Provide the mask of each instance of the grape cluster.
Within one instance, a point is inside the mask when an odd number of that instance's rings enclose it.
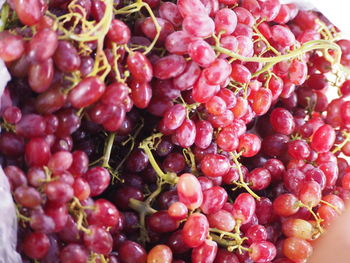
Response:
[[[0,38],[0,58],[5,61],[12,77],[1,98],[0,162],[10,183],[18,218],[18,249],[24,262],[108,263],[226,263],[303,263],[312,255],[313,245],[345,208],[345,201],[350,199],[350,167],[344,156],[350,156],[350,83],[348,79],[350,60],[350,40],[341,39],[339,30],[318,12],[299,10],[295,4],[282,4],[277,0],[183,0],[171,1],[149,0],[124,1],[114,0],[11,0],[1,9]],[[338,90],[338,95],[332,101],[329,94]]]

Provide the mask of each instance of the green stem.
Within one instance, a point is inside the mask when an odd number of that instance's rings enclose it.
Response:
[[[297,204],[299,207],[303,207],[307,209],[311,214],[314,218],[316,222],[316,226],[320,234],[322,234],[324,231],[323,227],[321,226],[321,222],[323,221],[312,209],[312,208],[307,205],[304,204],[300,201],[299,200]]]
[[[176,174],[174,173],[168,172],[170,173],[164,173],[159,166],[156,161],[152,153],[150,146],[154,146],[154,140],[158,138],[158,139],[162,137],[162,133],[158,133],[151,136],[147,138],[140,144],[139,148],[143,149],[147,156],[151,165],[160,179],[164,181],[169,184],[174,184],[177,182],[178,178]]]
[[[215,241],[218,244],[223,247],[225,247],[231,252],[239,247],[236,242],[237,241],[232,241],[224,239],[223,239],[219,236],[215,234],[210,234],[210,236],[214,242]]]
[[[9,15],[9,6],[6,2],[1,9],[0,22],[0,32],[4,31],[5,30]]]
[[[324,204],[332,208],[333,209],[340,215],[341,213],[338,208],[338,207],[335,206],[326,201],[322,200],[321,199],[320,203]]]
[[[115,173],[118,173],[119,169],[121,169],[121,168],[132,152],[135,146],[135,139],[137,138],[141,131],[144,126],[144,120],[142,117],[139,122],[140,122],[138,126],[138,127],[133,135],[128,135],[130,136],[126,141],[122,142],[123,147],[124,146],[131,140],[132,143],[131,144],[130,148],[128,152],[123,159],[118,165],[115,170]]]
[[[344,132],[345,136],[345,138],[343,142],[341,144],[337,145],[337,147],[336,148],[332,150],[333,155],[334,154],[341,150],[350,140],[350,133],[348,133]]]
[[[163,182],[160,180],[158,180],[157,189],[150,195],[149,195],[145,201],[141,201],[131,198],[129,201],[129,207],[139,213],[140,230],[141,242],[143,243],[149,240],[148,234],[146,228],[146,224],[145,219],[146,221],[146,216],[149,215],[156,213],[158,211],[151,207],[151,205],[154,199],[161,193],[162,187]]]
[[[240,60],[244,62],[252,62],[271,63],[275,64],[282,61],[292,59],[297,57],[305,53],[313,50],[322,49],[332,49],[337,51],[337,56],[335,62],[340,63],[341,51],[340,47],[336,44],[330,41],[326,40],[312,40],[304,44],[299,48],[292,51],[286,54],[273,57],[247,57],[240,55],[218,45],[213,46],[213,48],[221,53],[225,54],[229,56]]]
[[[188,166],[191,167],[191,172],[196,175],[198,175],[197,167],[196,166],[195,157],[190,147],[187,148],[183,149],[183,155]]]
[[[242,239],[239,234],[235,233],[233,233],[229,232],[214,228],[210,228],[209,231],[209,232],[219,234],[222,239],[223,236],[227,236],[226,237],[234,239],[238,245],[240,243]]]
[[[267,48],[277,55],[277,56],[281,54],[274,48],[260,31],[258,28],[258,24],[257,26],[253,26],[253,28],[257,35],[267,46]]]
[[[241,165],[238,160],[237,156],[235,154],[231,153],[231,157],[235,164],[238,170],[239,174],[239,178],[240,182],[238,183],[236,182],[235,184],[238,186],[243,188],[255,198],[258,200],[260,200],[260,197],[252,191],[246,183],[247,182],[244,182],[243,174],[241,169]]]
[[[146,49],[143,53],[145,55],[149,53],[153,48],[158,40],[159,36],[160,36],[161,28],[152,10],[149,5],[141,0],[137,0],[136,2],[130,5],[114,11],[114,14],[129,14],[140,11],[142,7],[146,8],[154,24],[156,31],[156,35],[153,40],[152,42]]]
[[[111,152],[115,138],[116,134],[115,133],[111,133],[108,137],[106,145],[104,151],[103,159],[103,163],[102,166],[105,167],[109,167],[109,163]]]

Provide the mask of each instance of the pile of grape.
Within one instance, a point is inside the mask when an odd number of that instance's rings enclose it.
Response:
[[[225,263],[302,263],[309,258],[318,239],[344,210],[346,200],[350,199],[350,166],[344,156],[350,156],[350,82],[347,78],[350,64],[350,41],[341,39],[339,30],[320,13],[298,9],[295,4],[282,4],[277,0],[183,0],[171,1],[149,0],[9,0],[2,8],[0,16],[0,58],[4,60],[12,78],[1,97],[0,163],[9,181],[16,206],[19,230],[17,248],[24,262],[65,263],[105,262],[114,263]],[[338,96],[331,101],[328,91],[338,91]]]

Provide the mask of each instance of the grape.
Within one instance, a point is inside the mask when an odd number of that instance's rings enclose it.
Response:
[[[182,230],[178,230],[178,231],[172,233],[169,238],[168,241],[167,245],[170,247],[173,252],[174,253],[178,254],[180,253],[184,253],[190,249],[184,242],[182,234]]]
[[[142,263],[146,262],[147,256],[147,254],[143,247],[137,243],[128,240],[121,244],[121,245],[118,250],[119,255],[122,263]]]
[[[207,262],[213,262],[216,256],[217,252],[217,243],[211,240],[205,240],[203,244],[198,247],[195,247],[192,251],[191,258],[193,263],[194,262],[202,263]]]
[[[238,263],[240,262],[236,255],[234,253],[230,252],[225,249],[219,248],[217,252],[216,259],[215,257],[214,263],[224,263],[229,262],[234,263]]]
[[[226,192],[224,188],[218,186],[214,186],[210,188],[203,191],[203,201],[200,207],[203,213],[208,214],[212,214],[217,212],[223,207],[224,203],[226,203],[228,197]]]
[[[232,69],[228,62],[226,60],[222,59],[217,59],[208,67],[203,71],[204,76],[207,82],[212,85],[217,85],[222,83],[230,76]]]
[[[159,13],[160,17],[167,20],[172,23],[175,27],[177,27],[181,25],[183,20],[179,10],[179,7],[175,4],[171,2],[165,2],[161,4],[159,8]]]
[[[74,192],[71,186],[66,183],[59,181],[54,181],[46,184],[44,188],[45,193],[48,199],[49,200],[53,203],[57,204],[58,205],[62,205],[72,199]]]
[[[131,97],[135,106],[142,109],[146,108],[149,104],[152,96],[152,90],[148,83],[144,83],[132,82],[131,87],[130,87],[132,91],[131,92]]]
[[[296,40],[294,35],[288,27],[285,27],[281,25],[274,25],[271,29],[272,34],[272,38],[275,42],[283,47],[288,47],[294,44]]]
[[[118,223],[119,217],[119,212],[112,203],[104,199],[99,199],[94,202],[95,209],[89,214],[88,219],[89,224],[97,225],[107,227],[113,227]]]
[[[194,248],[198,247],[204,243],[209,231],[209,224],[207,219],[203,214],[197,213],[192,213],[194,214],[190,215],[185,224],[182,231],[182,235],[184,243],[188,246],[192,248]]]
[[[40,138],[33,138],[26,144],[25,149],[25,155],[26,163],[30,166],[39,166],[46,165],[48,162],[50,158],[50,148],[46,141],[44,139]]]
[[[167,20],[160,18],[157,17],[156,19],[160,28],[160,34],[158,40],[158,42],[163,42],[169,34],[170,34],[175,31],[174,30],[173,25],[169,22]],[[155,25],[151,17],[147,17],[142,21],[141,28],[142,31],[148,38],[153,39],[155,38],[157,33]]]
[[[272,112],[270,116],[270,122],[272,126],[275,131],[282,134],[287,135],[291,134],[294,131],[295,125],[293,117],[290,113],[290,112],[282,108],[275,108]]]
[[[81,60],[76,49],[70,42],[61,40],[59,42],[58,40],[58,45],[53,57],[55,64],[59,69],[60,70],[64,72],[72,72],[78,69],[81,65]]]
[[[80,201],[85,200],[90,196],[91,192],[90,186],[86,180],[80,177],[74,180],[73,188],[74,194],[74,196],[78,198]]]
[[[90,234],[84,233],[84,243],[88,249],[89,248],[92,251],[96,253],[103,254],[109,254],[112,250],[112,244],[113,240],[112,237],[109,232],[108,232],[103,228],[99,226],[93,225],[92,225],[88,227],[91,232]]]
[[[50,246],[50,242],[48,237],[44,234],[39,232],[35,232],[28,234],[25,238],[23,242],[23,250],[26,255],[30,258],[35,259],[40,259],[44,257],[48,251]]]
[[[261,147],[261,142],[259,138],[256,135],[247,133],[245,134],[243,134],[239,139],[238,151],[240,152],[243,151],[242,156],[247,157],[251,157],[257,154]]]
[[[232,63],[231,68],[232,66],[232,71],[231,75],[230,75],[233,80],[242,83],[249,83],[249,82],[251,78],[251,73],[248,68],[243,65],[236,63]]]
[[[266,228],[261,225],[252,225],[251,228],[250,226],[246,232],[246,236],[248,237],[247,243],[248,242],[249,244],[256,243],[263,241],[266,241],[267,237],[267,232]]]
[[[201,164],[201,169],[203,173],[207,176],[212,177],[217,177],[225,175],[228,172],[230,168],[230,164],[228,158],[222,155],[218,154],[208,154],[202,159]]]
[[[276,247],[271,243],[267,241],[262,241],[258,242],[255,242],[249,246],[251,250],[250,255],[251,259],[255,262],[263,262],[270,261],[275,258],[276,254]]]
[[[223,32],[223,35],[229,35],[233,33],[235,31],[237,23],[237,16],[235,12],[228,8],[221,8],[215,15],[215,29],[216,33]]]
[[[181,147],[186,148],[191,146],[194,144],[196,136],[196,128],[194,122],[190,120],[184,120],[184,121],[180,127],[176,129],[176,139],[178,143]]]
[[[171,153],[167,155],[162,164],[163,169],[169,172],[173,172],[178,173],[182,171],[185,167],[186,165],[185,160],[182,154],[178,153]]]
[[[214,21],[208,16],[203,15],[199,14],[194,14],[192,13],[191,15],[187,16],[184,18],[182,26],[184,31],[185,31],[191,35],[198,37],[204,38],[210,36],[213,32],[214,34],[215,26]]]
[[[323,125],[315,131],[311,144],[312,149],[313,149],[318,152],[325,152],[329,151],[333,144],[335,140],[335,133],[333,128],[329,125]]]
[[[176,230],[179,226],[179,222],[175,219],[169,215],[167,211],[158,211],[150,216],[148,223],[149,226],[152,231],[159,233],[163,233],[172,232]]]
[[[61,91],[59,88],[49,88],[49,89],[42,93],[36,98],[35,107],[39,113],[44,114],[49,114],[53,113],[57,111],[63,107],[66,101],[67,96],[63,93]],[[46,125],[46,129],[48,129],[48,125]],[[50,133],[55,133],[51,131],[50,129]]]
[[[65,247],[64,247],[60,253],[60,259],[62,263],[71,263],[75,262],[80,263],[86,262],[88,259],[88,253],[87,249],[82,246],[78,244],[70,244]]]
[[[34,208],[39,206],[41,203],[41,198],[40,194],[35,188],[26,186],[20,186],[18,187],[17,187],[14,193],[14,197],[17,203],[18,203],[24,207],[30,208]]]
[[[273,208],[275,213],[281,216],[290,216],[298,212],[299,208],[296,204],[298,200],[293,194],[292,194],[286,193],[288,194],[283,194],[277,197],[273,203]]]
[[[33,230],[46,234],[52,233],[55,227],[55,224],[52,218],[44,214],[43,211],[38,209],[39,210],[33,210],[32,214],[31,212],[30,222],[30,226]]]
[[[32,26],[39,22],[43,14],[42,6],[41,6],[43,2],[38,1],[40,0],[23,1],[17,0],[13,2],[14,8],[19,18],[22,23],[28,26]]]
[[[172,261],[172,252],[170,248],[168,246],[164,245],[157,245],[150,250],[147,256],[147,261],[148,263],[157,262],[171,263]]]
[[[206,15],[207,13],[204,6],[200,0],[191,1],[189,0],[178,0],[177,3],[179,10],[179,11],[183,17],[185,17],[193,14]]]
[[[20,58],[24,52],[24,43],[23,39],[19,36],[14,35],[7,31],[2,31],[4,32],[0,32],[0,58],[6,62],[8,62],[16,60]]]
[[[40,137],[45,135],[45,129],[46,127],[44,118],[40,115],[36,114],[25,114],[21,119],[16,125],[16,134],[28,138],[36,137]]]
[[[309,181],[311,182],[305,182],[300,188],[299,194],[299,198],[302,202],[310,207],[315,207],[320,201],[322,196],[321,187],[318,183],[314,181]]]
[[[110,182],[110,175],[108,171],[104,168],[100,167],[96,167],[89,169],[84,176],[84,178],[88,183],[90,187],[91,191],[91,196],[96,196],[102,193],[108,186]]]
[[[201,39],[196,39],[198,40],[191,41],[191,42],[188,47],[188,52],[193,61],[203,67],[207,67],[212,63],[214,62],[216,58],[214,50],[211,47],[208,43]]]
[[[172,55],[166,56],[156,61],[154,65],[154,76],[158,78],[159,79],[167,79],[178,76],[184,71],[186,66],[186,62],[183,56],[177,55],[173,54],[175,55]]]
[[[165,41],[165,48],[166,48],[168,52],[173,53],[171,54],[182,55],[187,54],[189,45],[195,38],[186,32],[179,30],[181,31],[176,31],[168,35]],[[166,2],[163,4],[167,4],[172,2]]]
[[[235,200],[233,206],[233,210],[232,212],[235,219],[236,220],[240,220],[242,224],[249,222],[253,215],[255,211],[256,205],[254,198],[250,195],[246,193],[241,193]]]
[[[296,218],[297,219],[287,219],[282,225],[282,230],[285,236],[290,237],[295,237],[300,238],[306,240],[312,240],[313,232],[313,226],[308,221]]]
[[[187,173],[180,175],[177,185],[177,189],[179,197],[179,201],[183,203],[190,209],[195,209],[199,207],[202,203],[203,199],[203,194],[201,188],[201,186],[198,180],[194,175]]]
[[[251,107],[252,105],[252,110],[258,115],[262,115],[266,113],[270,107],[272,102],[272,94],[270,90],[268,89],[260,89],[256,91],[253,90],[249,96],[249,98],[252,102]]]
[[[92,104],[98,100],[101,97],[105,90],[105,86],[98,78],[94,77],[88,77],[83,80],[69,93],[68,98],[73,107],[78,108],[80,108],[88,106]]]
[[[283,245],[283,252],[286,257],[293,261],[298,261],[305,260],[309,258],[312,252],[312,246],[306,241],[302,239],[295,237],[290,237],[286,239],[285,238]]]
[[[214,213],[208,214],[207,217],[210,227],[219,229],[224,231],[231,232],[234,228],[236,224],[236,222],[231,213],[225,210],[221,209]]]
[[[181,202],[176,202],[172,204],[171,204],[169,208],[168,209],[168,214],[173,218],[179,220],[181,220],[187,217],[188,210],[185,204]]]
[[[6,156],[13,157],[18,157],[22,154],[24,153],[24,147],[25,147],[23,138],[11,132],[4,132],[0,134],[0,152]]]
[[[165,112],[163,119],[164,124],[167,129],[172,130],[179,128],[185,119],[186,115],[186,111],[185,107],[179,104],[177,104],[175,105]]]
[[[268,187],[271,181],[271,176],[270,172],[266,169],[262,168],[256,168],[250,172],[247,177],[247,181],[249,182],[250,186],[253,190],[260,190],[264,189]]]
[[[152,79],[153,75],[153,69],[151,64],[149,60],[142,53],[138,52],[134,52],[127,57],[127,64],[130,71],[136,81],[144,82],[148,82]]]
[[[45,207],[45,214],[52,218],[54,220],[55,226],[54,232],[59,232],[65,228],[68,218],[68,210],[66,205],[60,205],[49,203],[47,203]]]
[[[194,142],[196,146],[202,149],[206,149],[210,144],[212,140],[212,136],[213,128],[209,121],[202,120],[197,122],[196,123],[196,135],[195,140]]]
[[[58,45],[58,38],[56,32],[49,28],[43,28],[42,30],[38,31],[30,41],[29,44],[29,51],[28,56],[33,60],[39,62],[44,61],[52,57]]]
[[[111,22],[111,25],[107,35],[109,39],[119,45],[126,44],[129,42],[131,35],[129,27],[123,22],[122,21],[117,19],[113,19]]]

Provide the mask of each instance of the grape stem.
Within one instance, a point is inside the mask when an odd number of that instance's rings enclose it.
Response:
[[[330,41],[326,40],[313,40],[303,44],[300,48],[294,50],[286,54],[273,57],[247,57],[240,55],[220,46],[218,43],[213,48],[221,53],[245,62],[252,62],[271,63],[275,64],[282,61],[292,59],[298,57],[303,54],[313,50],[322,49],[332,49],[337,51],[337,56],[335,60],[338,64],[340,62],[341,52],[340,47],[336,44]]]
[[[259,22],[259,25],[254,25],[253,28],[254,32],[255,30],[255,35],[258,36],[258,41],[259,39],[261,40],[266,44],[267,48],[267,50],[265,52],[268,50],[270,50],[278,56],[281,54],[274,48],[260,31],[258,28],[258,26],[263,22],[262,20],[260,24]]]
[[[151,207],[151,205],[154,199],[161,193],[162,187],[164,183],[160,178],[157,182],[157,188],[153,193],[149,195],[145,201],[142,201],[132,198],[129,201],[129,207],[139,213],[140,228],[141,236],[141,242],[146,243],[144,242],[149,241],[148,233],[147,233],[145,221],[146,216],[149,215],[156,213],[158,211]]]
[[[20,222],[21,221],[25,223],[26,222],[30,222],[31,220],[32,219],[28,217],[21,214],[19,210],[18,205],[16,205],[16,215]]]
[[[9,15],[9,6],[6,2],[1,9],[0,22],[0,32],[1,32],[5,30]]]
[[[109,167],[109,163],[111,152],[115,138],[116,133],[110,133],[108,137],[107,142],[105,146],[103,158],[103,162],[102,166],[105,167]]]
[[[333,155],[334,154],[341,150],[350,140],[350,133],[344,131],[343,134],[345,137],[344,141],[340,144],[336,146],[336,148],[332,150]]]
[[[156,161],[152,153],[151,148],[153,149],[155,144],[155,140],[160,138],[164,135],[160,133],[157,133],[147,138],[142,142],[140,144],[139,148],[140,148],[145,152],[148,157],[149,161],[159,178],[165,182],[169,184],[174,185],[178,180],[178,178],[176,174],[171,172],[164,173],[159,166]]]
[[[334,59],[326,52],[326,56],[328,60],[332,61],[340,65],[341,51],[339,46],[331,41],[327,40],[314,40],[304,43],[301,47],[290,52],[286,54],[273,57],[246,57],[238,54],[220,46],[220,42],[216,39],[216,43],[213,47],[216,51],[242,61],[245,62],[255,62],[266,63],[266,65],[260,70],[254,73],[251,77],[255,77],[268,70],[274,65],[279,62],[299,57],[301,55],[310,51],[315,50],[321,49],[325,50],[332,49],[336,51],[336,58]]]
[[[144,126],[144,120],[142,117],[140,120],[140,125],[139,123],[138,127],[133,135],[129,135],[128,139],[127,139],[121,143],[123,147],[124,146],[130,141],[131,141],[131,145],[128,152],[125,156],[119,163],[117,167],[115,169],[113,175],[116,175],[116,177],[113,177],[112,182],[112,183],[114,182],[114,178],[118,178],[116,179],[121,180],[123,179],[119,179],[118,175],[119,171],[128,158],[132,152],[135,146],[135,140],[138,136]]]
[[[322,203],[330,207],[336,211],[340,216],[341,214],[341,213],[338,208],[338,207],[335,206],[326,201],[322,200],[319,202]]]
[[[83,14],[79,13],[74,10],[80,6],[76,4],[76,1],[73,1],[68,7],[69,13],[66,14],[59,17],[57,17],[48,11],[47,14],[53,18],[55,22],[53,28],[58,30],[63,33],[58,39],[69,39],[77,41],[82,49],[91,51],[91,49],[87,46],[86,42],[97,41],[97,48],[95,58],[94,66],[92,71],[88,76],[95,76],[99,74],[99,78],[103,80],[107,77],[111,69],[111,67],[103,50],[104,40],[109,30],[111,22],[113,18],[113,0],[101,0],[105,5],[105,10],[104,15],[100,21],[96,25],[95,21],[90,21],[86,20],[86,16],[85,12],[81,7],[80,10]],[[82,32],[78,34],[74,33],[74,30],[78,25],[81,22]],[[66,29],[65,24],[73,21],[73,24],[68,31],[68,29]],[[101,75],[101,70],[103,72]]]
[[[249,251],[249,249],[242,246],[243,242],[247,239],[246,237],[242,238],[240,236],[240,231],[238,226],[238,233],[237,231],[234,233],[229,232],[220,230],[216,228],[211,228],[209,229],[210,235],[211,238],[220,245],[227,248],[231,253],[234,249],[238,249],[241,254],[243,249],[244,250]]]
[[[130,14],[135,12],[139,12],[143,7],[147,10],[154,24],[156,31],[156,35],[153,40],[151,44],[147,47],[143,53],[145,55],[149,53],[153,48],[158,40],[159,36],[160,36],[161,28],[152,10],[149,5],[141,0],[136,0],[136,2],[132,4],[117,10],[113,10],[115,15],[122,14]]]
[[[74,215],[76,217],[77,229],[82,231],[87,234],[91,234],[91,230],[83,226],[85,225],[83,225],[86,219],[85,209],[95,209],[95,207],[88,207],[82,206],[78,198],[74,197],[73,196],[73,200],[71,203],[69,207],[70,213]]]
[[[241,182],[232,182],[235,184],[239,187],[246,189],[246,191],[250,194],[255,198],[258,200],[260,200],[260,197],[251,190],[246,182],[244,182],[243,174],[242,171],[240,162],[238,161],[239,155],[236,154],[231,152],[230,154],[232,159],[234,162],[237,168],[239,175],[239,181]]]
[[[324,233],[324,230],[322,226],[321,227],[321,222],[323,221],[312,209],[312,208],[307,205],[304,204],[300,201],[299,200],[297,204],[299,208],[300,207],[303,207],[307,209],[311,214],[314,218],[316,222],[316,226],[320,234]]]
[[[188,166],[192,168],[191,169],[192,174],[197,175],[198,175],[198,173],[195,161],[195,157],[190,147],[183,149],[183,155]]]

